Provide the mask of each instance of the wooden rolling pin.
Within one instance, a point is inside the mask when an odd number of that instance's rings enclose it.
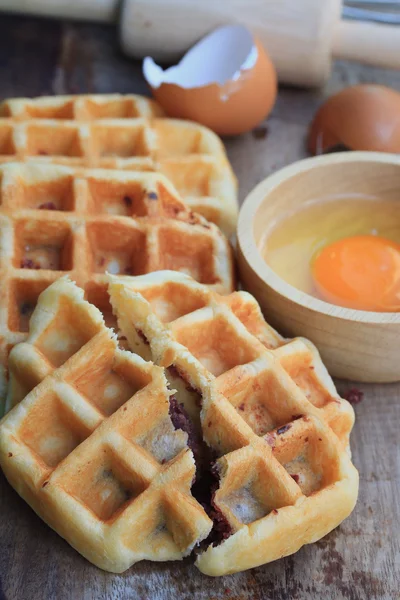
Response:
[[[332,57],[353,60],[372,65],[400,69],[400,26],[370,22],[345,20],[341,18],[343,7],[342,0],[123,0],[119,11],[119,0],[0,0],[0,9],[54,16],[70,17],[109,22],[119,19],[119,26],[122,48],[128,55],[138,58],[148,55],[161,62],[172,62],[178,60],[186,50],[202,37],[222,24],[242,23],[257,35],[268,51],[276,67],[280,81],[303,86],[314,86],[322,84],[329,75]]]

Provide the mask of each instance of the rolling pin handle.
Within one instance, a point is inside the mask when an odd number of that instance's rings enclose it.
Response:
[[[332,52],[334,58],[339,59],[355,61],[373,66],[396,69],[400,69],[400,26],[373,23],[341,20],[334,33]]]

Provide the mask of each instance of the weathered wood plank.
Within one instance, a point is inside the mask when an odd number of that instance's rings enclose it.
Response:
[[[104,573],[89,564],[41,521],[0,476],[0,597],[9,600],[93,600],[101,597],[118,600],[141,599],[165,600],[172,598],[207,600],[287,599],[296,600],[319,598],[338,600],[399,599],[400,543],[400,453],[399,436],[400,414],[400,385],[364,386],[365,398],[356,408],[357,420],[352,439],[354,461],[360,471],[360,499],[352,516],[335,531],[316,544],[306,547],[293,556],[245,573],[215,580],[201,575],[194,567],[191,560],[170,564],[141,563],[120,576]],[[146,87],[140,76],[140,65],[123,58],[117,48],[114,28],[79,24],[63,24],[48,20],[25,19],[0,15],[0,97],[81,92],[146,92]],[[228,152],[240,180],[240,198],[269,173],[305,155],[304,144],[306,129],[316,107],[325,95],[350,83],[361,81],[378,81],[400,89],[400,74],[338,62],[325,91],[282,90],[266,129],[227,141]],[[345,390],[350,384],[340,383],[340,389]]]

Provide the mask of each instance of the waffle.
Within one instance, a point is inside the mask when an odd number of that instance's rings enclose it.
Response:
[[[130,353],[119,349],[113,332],[106,328],[100,312],[83,299],[83,292],[64,276],[53,284],[42,294],[32,320],[36,348],[21,344],[45,376],[37,387],[3,419],[0,425],[0,464],[9,482],[40,516],[86,558],[101,568],[113,572],[121,572],[143,558],[155,561],[181,559],[210,533],[212,522],[190,492],[195,473],[194,457],[187,444],[188,435],[175,425],[170,403],[170,392],[162,369]]]
[[[127,338],[129,347],[143,357],[169,369],[169,376],[174,387],[179,388],[178,376],[185,381],[185,386],[201,391],[208,381],[219,387],[227,381],[240,379],[246,369],[251,369],[254,361],[266,354],[272,355],[285,373],[289,385],[303,398],[303,404],[318,418],[325,421],[335,432],[345,448],[349,446],[349,437],[354,421],[354,412],[350,404],[339,396],[315,346],[304,338],[286,340],[267,324],[255,299],[246,292],[235,292],[227,296],[221,296],[183,274],[164,271],[130,279],[124,277],[112,278],[109,290],[111,301],[120,329]],[[185,407],[191,416],[198,413],[198,400],[189,393],[183,393]]]
[[[122,272],[134,275],[165,268],[184,270],[210,286],[224,292],[231,292],[233,285],[233,265],[229,244],[217,227],[189,211],[167,179],[158,173],[74,169],[60,166],[31,164],[10,164],[0,166],[0,276],[2,284],[0,290],[0,398],[4,398],[6,390],[7,357],[13,345],[25,340],[29,319],[40,292],[67,271],[76,282],[84,288],[87,298],[102,310],[108,324],[113,325],[108,299],[106,270],[112,273]]]
[[[245,421],[232,403],[238,390],[231,389],[232,397],[216,396],[204,405],[203,423],[205,438],[220,457],[213,467],[220,484],[211,497],[216,522],[220,529],[220,538],[197,558],[196,565],[203,573],[213,576],[229,574],[255,567],[295,553],[304,545],[317,541],[334,529],[352,512],[358,496],[358,473],[332,431],[317,418],[306,414],[295,420],[288,413],[286,405],[278,406],[270,394],[271,375],[276,376],[273,365],[264,365],[258,375],[263,383],[269,379],[262,392],[264,405],[274,416],[274,421],[285,425],[272,428],[267,435],[259,435]],[[252,402],[254,392],[249,388],[245,394],[239,392],[243,402]],[[283,384],[283,394],[286,401],[287,388]],[[294,400],[290,408],[298,409]],[[262,391],[258,380],[252,380]]]
[[[171,180],[188,206],[219,226],[228,236],[235,231],[238,210],[236,180],[226,156],[222,141],[210,130],[192,122],[167,119],[148,119],[144,118],[106,119],[95,121],[68,121],[53,119],[34,119],[20,122],[14,118],[0,118],[0,163],[15,161],[31,161],[58,164],[74,167],[120,169],[161,172]],[[7,101],[12,106],[14,101]]]
[[[30,98],[14,98],[3,101],[0,105],[0,117],[8,117],[15,120],[24,121],[32,119],[55,119],[79,121],[88,121],[104,119],[120,119],[144,117],[163,117],[164,113],[161,107],[153,100],[139,95],[101,94],[93,95],[71,95]]]
[[[358,475],[346,450],[354,415],[350,405],[338,397],[315,349],[303,340],[284,341],[263,320],[258,306],[248,293],[237,293],[223,299],[183,275],[163,272],[136,278],[132,281],[112,278],[110,286],[111,301],[129,345],[136,351],[151,355],[158,364],[166,367],[172,380],[179,379],[183,382],[177,397],[190,416],[197,409],[204,440],[218,458],[213,470],[218,479],[209,499],[217,537],[197,559],[196,564],[203,573],[214,576],[245,570],[296,552],[303,545],[321,539],[351,513],[358,493]]]

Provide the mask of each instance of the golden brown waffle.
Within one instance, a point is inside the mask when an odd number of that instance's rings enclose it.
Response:
[[[164,112],[158,103],[151,99],[138,95],[102,94],[94,94],[92,95],[66,95],[31,98],[14,98],[3,101],[0,105],[0,117],[9,117],[15,120],[25,121],[32,119],[55,119],[81,121],[86,121],[115,118],[122,119],[144,117],[164,117]]]
[[[106,271],[134,275],[166,268],[182,270],[214,288],[226,293],[233,290],[233,263],[229,244],[218,228],[187,209],[168,180],[158,173],[74,169],[65,167],[33,164],[9,164],[0,167],[0,399],[5,396],[7,356],[13,345],[25,339],[30,316],[40,293],[63,273],[67,273],[84,288],[87,298],[102,310],[108,324],[112,324],[112,315],[108,300]]]
[[[0,118],[0,163],[15,161],[31,161],[66,165],[72,167],[98,168],[149,171],[157,171],[166,175],[175,186],[188,206],[220,226],[228,236],[235,230],[238,210],[236,192],[236,180],[226,156],[222,142],[212,131],[200,125],[186,121],[167,119],[105,119],[87,122],[39,119],[19,121],[12,118]]]
[[[212,522],[190,492],[195,473],[193,454],[187,445],[188,435],[174,426],[166,380],[161,369],[128,352],[117,349],[115,337],[105,326],[100,312],[83,299],[83,292],[66,278],[62,278],[44,291],[32,319],[36,346],[22,345],[45,376],[41,383],[3,419],[0,425],[0,464],[9,482],[42,518],[84,556],[99,567],[114,572],[122,572],[136,562],[145,559],[160,561],[179,559],[188,554],[210,531]]]
[[[317,541],[338,526],[353,511],[358,495],[358,473],[332,430],[316,417],[304,412],[299,419],[288,411],[302,409],[291,395],[284,382],[280,382],[273,364],[265,364],[256,372],[246,391],[240,390],[240,384],[231,389],[231,396],[205,394],[202,422],[205,439],[220,457],[214,465],[214,472],[218,480],[218,487],[212,496],[213,517],[220,534],[216,544],[209,545],[206,551],[198,556],[196,566],[205,574],[215,576],[238,572],[264,564],[294,553],[304,545]],[[247,424],[240,412],[240,404],[252,403],[254,396],[251,384],[257,385],[257,398],[271,414],[271,430],[265,435],[256,434],[257,428]],[[276,386],[278,401],[271,392],[271,384]],[[242,403],[234,406],[233,402],[239,393]]]
[[[330,425],[346,448],[354,421],[354,412],[350,404],[339,396],[315,346],[305,338],[285,339],[266,323],[256,300],[247,292],[239,292],[223,297],[183,274],[164,271],[130,279],[122,277],[113,279],[109,289],[111,302],[121,330],[128,340],[129,347],[139,354],[165,367],[173,367],[193,389],[201,390],[206,382],[212,382],[218,389],[230,381],[234,382],[261,357],[267,354],[273,356],[280,369],[286,372],[288,384],[303,398],[304,407],[310,405],[310,411]],[[196,415],[196,401],[189,393],[184,395],[186,409],[191,416]],[[263,414],[261,405],[256,413],[262,427]],[[173,372],[169,374],[174,387],[180,387]],[[250,407],[249,419],[253,418],[253,407]]]
[[[200,411],[200,424],[205,442],[218,457],[215,470],[219,482],[210,499],[217,539],[195,562],[200,570],[209,575],[222,575],[250,568],[296,552],[302,545],[316,541],[336,527],[353,509],[358,495],[358,475],[346,450],[354,416],[351,406],[339,397],[313,346],[303,340],[285,341],[263,321],[258,305],[249,295],[240,292],[223,299],[183,275],[161,272],[127,281],[112,279],[110,286],[111,301],[129,345],[135,350],[151,356],[159,364],[166,367],[173,382],[181,379],[177,397],[196,424],[195,413]]]

